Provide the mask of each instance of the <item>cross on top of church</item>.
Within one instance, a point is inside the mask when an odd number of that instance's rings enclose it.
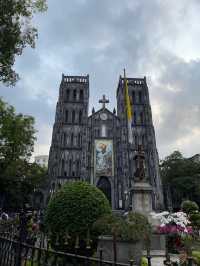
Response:
[[[107,100],[104,94],[103,97],[103,98],[99,100],[99,103],[102,103],[102,108],[105,109],[106,105],[105,107],[106,103],[110,103],[109,102],[108,98]]]

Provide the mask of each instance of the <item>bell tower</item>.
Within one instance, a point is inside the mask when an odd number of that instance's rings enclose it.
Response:
[[[86,154],[87,146],[87,127],[89,92],[89,75],[85,76],[68,76],[62,75],[62,78],[59,91],[59,97],[56,108],[55,122],[53,128],[52,140],[49,157],[49,172],[53,185],[54,190],[58,186],[69,180],[84,180],[87,176],[87,158]]]
[[[134,185],[135,180],[135,173],[137,169],[136,164],[135,157],[138,152],[138,147],[142,147],[144,151],[145,161],[145,175],[152,187],[152,201],[154,209],[158,209],[162,207],[163,202],[163,198],[160,175],[159,172],[159,161],[158,154],[156,146],[156,141],[154,128],[152,118],[151,106],[150,104],[148,87],[146,81],[146,77],[142,78],[127,78],[128,88],[128,92],[130,99],[131,103],[132,115],[132,128],[133,142],[131,145],[128,141],[128,133],[127,120],[125,100],[124,85],[124,78],[120,77],[117,90],[117,114],[120,119],[121,127],[122,149],[122,154],[124,154],[122,157],[124,185],[128,191]]]

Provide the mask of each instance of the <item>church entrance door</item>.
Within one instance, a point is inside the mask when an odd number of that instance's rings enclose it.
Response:
[[[103,176],[101,178],[100,176],[99,182],[98,180],[97,186],[105,195],[109,201],[112,206],[111,201],[111,186],[110,182],[107,177]]]

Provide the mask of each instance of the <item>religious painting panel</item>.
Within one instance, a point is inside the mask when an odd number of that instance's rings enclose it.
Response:
[[[113,142],[112,140],[104,139],[97,139],[95,140],[94,163],[95,175],[98,176],[113,176],[114,174],[113,154]]]

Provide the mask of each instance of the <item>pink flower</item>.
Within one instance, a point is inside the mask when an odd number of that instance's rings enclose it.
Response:
[[[192,232],[192,228],[191,226],[185,227],[183,227],[179,225],[174,225],[168,224],[170,225],[166,225],[158,226],[157,228],[157,232],[163,234],[175,234],[184,233],[182,232],[189,234],[193,233]]]

